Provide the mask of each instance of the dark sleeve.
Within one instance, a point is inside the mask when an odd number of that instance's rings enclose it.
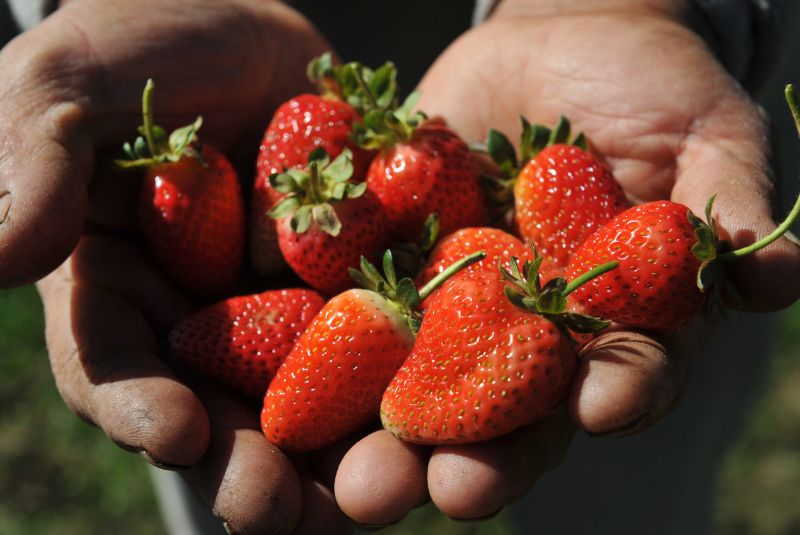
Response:
[[[696,10],[696,27],[710,45],[728,71],[751,91],[757,90],[768,78],[780,57],[782,44],[793,21],[797,19],[797,0],[692,0]]]

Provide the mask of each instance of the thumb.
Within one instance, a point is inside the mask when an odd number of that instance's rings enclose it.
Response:
[[[698,215],[702,217],[707,201],[716,194],[712,214],[719,226],[721,237],[730,241],[734,249],[749,245],[766,236],[776,228],[774,217],[774,185],[768,172],[765,122],[763,114],[741,94],[730,94],[719,100],[716,106],[707,112],[707,116],[697,121],[695,130],[688,137],[678,160],[677,180],[673,192],[673,200],[687,205]],[[741,295],[743,308],[752,311],[771,311],[789,306],[800,297],[800,247],[785,237],[754,253],[728,263],[726,271]]]
[[[39,279],[54,269],[67,257],[78,241],[84,222],[87,206],[87,187],[93,164],[93,151],[88,133],[83,126],[84,110],[70,98],[70,88],[74,88],[80,75],[67,70],[75,61],[63,61],[53,54],[55,43],[48,42],[47,33],[39,27],[15,39],[0,52],[0,72],[4,73],[0,86],[0,170],[0,287],[18,286]]]

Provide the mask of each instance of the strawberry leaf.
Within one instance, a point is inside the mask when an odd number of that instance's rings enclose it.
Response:
[[[338,236],[341,231],[342,226],[333,206],[327,203],[322,204],[316,204],[311,207],[311,211],[313,220],[322,231],[332,236]]]
[[[301,234],[306,232],[310,227],[312,220],[312,206],[306,205],[302,205],[295,211],[290,221],[290,226],[295,233]]]
[[[517,171],[518,165],[515,149],[507,137],[502,133],[492,128],[489,132],[486,145],[490,156],[500,169],[505,177],[510,177],[515,175]]]
[[[566,327],[577,333],[582,333],[586,334],[596,332],[608,327],[611,322],[603,319],[571,312],[564,313]]]
[[[388,250],[384,253],[382,265],[385,277],[390,287],[397,287],[397,279],[395,270],[394,265],[392,251]]]
[[[326,166],[324,170],[326,176],[331,180],[335,182],[346,182],[352,175],[354,169],[352,163],[352,153],[349,148],[344,148],[339,156]]]
[[[346,198],[356,198],[362,196],[366,192],[367,188],[367,182],[362,182],[357,184],[348,184],[346,192]]]
[[[280,220],[295,213],[300,206],[300,200],[293,196],[290,196],[276,203],[267,213],[269,217]]]
[[[562,292],[557,289],[554,289],[545,287],[540,295],[536,299],[536,309],[540,314],[549,315],[562,315],[566,308],[566,298]]]
[[[563,144],[568,142],[570,134],[570,124],[567,118],[561,115],[556,125],[550,134],[547,145],[559,144]]]
[[[174,154],[180,156],[188,146],[196,140],[197,132],[201,127],[203,122],[202,117],[198,117],[192,124],[176,129],[169,136],[169,143],[170,151]]]

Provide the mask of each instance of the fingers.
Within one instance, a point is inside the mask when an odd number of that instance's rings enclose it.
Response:
[[[478,519],[494,515],[503,507],[521,498],[545,471],[554,467],[562,461],[573,435],[573,427],[563,410],[513,433],[487,442],[455,446],[440,446],[435,449],[431,457],[428,469],[428,485],[432,501],[442,512],[455,519]]]
[[[150,463],[166,467],[183,467],[191,465],[203,455],[209,440],[208,418],[200,402],[189,388],[177,381],[171,372],[156,356],[157,346],[150,326],[137,308],[109,290],[92,285],[73,269],[72,261],[67,261],[61,268],[39,283],[39,290],[45,307],[46,337],[56,384],[67,405],[80,416],[101,428],[112,440],[123,448],[141,453]]]
[[[229,532],[238,534],[257,533],[292,533],[299,522],[302,509],[304,492],[299,476],[286,456],[263,437],[258,426],[258,414],[216,388],[194,385],[204,402],[211,426],[211,439],[205,455],[183,474],[190,487],[207,507],[222,520]]]
[[[428,495],[426,487],[426,463],[429,449],[400,441],[385,430],[379,430],[365,437],[354,445],[344,456],[337,470],[334,489],[337,501],[342,511],[359,524],[374,526],[387,525],[399,521],[413,508],[426,500]]]
[[[691,127],[678,159],[677,179],[673,192],[673,200],[687,205],[698,215],[703,216],[706,202],[716,194],[713,213],[725,238],[731,241],[734,248],[746,246],[769,234],[776,227],[774,209],[774,188],[767,169],[767,137],[764,117],[746,97],[732,89],[721,94],[714,107]],[[744,308],[755,311],[766,311],[784,308],[800,297],[800,247],[787,239],[783,238],[761,251],[733,262],[726,267],[742,297]]]
[[[51,55],[31,52],[42,50],[41,43],[35,43],[36,37],[24,36],[12,41],[0,54],[0,69],[4,74],[0,89],[0,115],[3,119],[0,129],[0,286],[9,287],[32,282],[50,272],[64,260],[78,240],[87,208],[87,186],[92,167],[92,150],[88,137],[80,126],[85,113],[81,106],[66,100],[63,89],[53,87],[52,81],[68,74],[55,67],[46,70],[46,62],[53,60]]]
[[[572,420],[583,430],[592,435],[624,435],[642,431],[663,417],[674,405],[688,380],[691,358],[698,352],[692,343],[702,338],[703,323],[698,321],[667,340],[659,340],[642,333],[619,330],[600,335],[582,350],[577,375],[569,394],[567,404]]]

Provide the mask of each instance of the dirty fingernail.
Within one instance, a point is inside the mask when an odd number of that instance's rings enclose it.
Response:
[[[630,423],[613,430],[594,433],[589,432],[587,434],[593,437],[604,438],[618,437],[631,434],[643,428],[648,424],[650,417],[650,413],[646,412],[639,417],[635,419]]]
[[[141,457],[147,462],[152,465],[158,468],[171,471],[178,471],[187,470],[190,466],[176,465],[162,462],[155,459],[146,451],[143,450],[138,452]]]

